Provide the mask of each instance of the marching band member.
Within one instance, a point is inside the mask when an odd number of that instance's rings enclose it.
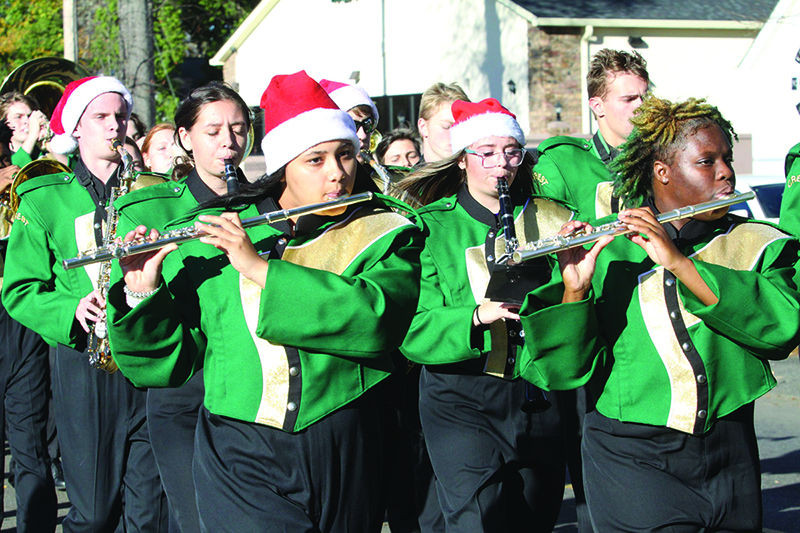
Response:
[[[361,153],[369,150],[371,134],[376,131],[379,121],[379,114],[377,108],[367,92],[362,87],[329,80],[323,79],[318,82],[326,91],[339,108],[347,112],[354,120],[359,141],[357,156],[358,160],[362,162]]]
[[[448,531],[551,531],[558,517],[563,491],[565,466],[562,447],[562,431],[558,406],[537,414],[522,411],[529,390],[514,361],[525,339],[521,337],[516,304],[490,301],[484,297],[491,273],[506,268],[496,262],[503,252],[503,228],[499,213],[498,178],[509,182],[515,230],[523,242],[558,230],[572,212],[549,200],[531,198],[534,185],[531,178],[532,158],[524,151],[525,137],[514,115],[492,98],[476,103],[456,101],[451,108],[455,122],[450,129],[452,156],[424,167],[405,180],[402,185],[426,204],[420,214],[427,227],[426,244],[421,256],[422,274],[419,307],[400,351],[411,360],[425,365],[420,382],[420,417],[436,480],[437,493]]]
[[[420,102],[419,115],[417,125],[422,141],[422,161],[418,164],[422,165],[446,159],[452,154],[450,143],[450,130],[454,121],[451,109],[453,103],[459,100],[468,102],[469,100],[463,89],[456,83],[446,84],[439,81],[427,89],[422,95]]]
[[[384,196],[365,205],[333,207],[320,215],[309,215],[244,231],[238,214],[216,209],[201,217],[197,227],[206,235],[203,239],[120,260],[125,279],[112,287],[109,298],[111,343],[121,371],[138,386],[175,386],[183,383],[202,365],[204,369],[205,397],[198,421],[193,471],[202,531],[380,531],[385,502],[379,489],[382,472],[381,407],[375,387],[393,371],[388,354],[400,344],[418,297],[420,231],[413,222],[388,208],[406,206]],[[219,199],[213,205],[240,206],[242,217],[340,199],[374,186],[363,172],[357,175],[358,138],[353,122],[304,71],[291,75],[274,77],[262,98],[266,133],[262,143],[268,176],[234,194]],[[166,230],[182,226],[194,219],[194,214],[167,225]],[[142,225],[125,238],[147,234]]]
[[[0,96],[0,120],[4,118],[13,131],[13,135],[8,146],[12,151],[11,163],[21,168],[38,157],[40,152],[38,144],[47,127],[47,117],[39,108],[38,103],[30,96],[14,91]]]
[[[99,267],[65,271],[60,261],[102,243],[107,201],[112,187],[119,186],[120,155],[110,147],[113,140],[123,140],[133,103],[129,90],[112,77],[89,77],[69,83],[49,123],[56,134],[50,147],[62,154],[78,149],[81,157],[73,173],[60,173],[29,180],[17,188],[21,201],[10,238],[2,297],[9,314],[56,346],[53,392],[63,467],[71,507],[62,525],[65,532],[114,530],[117,526],[132,530],[158,531],[166,522],[166,506],[161,504],[162,492],[148,436],[145,412],[145,392],[136,389],[119,373],[110,374],[90,367],[86,350],[89,324],[103,320],[105,303],[98,293]]]
[[[630,237],[614,239],[598,257],[593,278],[584,275],[578,295],[563,305],[561,293],[548,285],[529,294],[520,314],[529,342],[521,360],[523,376],[548,389],[574,388],[588,382],[597,393],[596,410],[586,414],[583,443],[585,486],[590,515],[596,531],[761,531],[760,467],[753,421],[753,402],[776,385],[768,360],[786,358],[800,337],[800,296],[797,285],[798,242],[772,225],[727,214],[727,207],[661,225],[654,216],[674,209],[713,200],[734,192],[733,128],[715,107],[695,99],[677,103],[647,97],[633,120],[634,129],[615,162],[617,194],[632,208],[623,210],[618,217],[631,232]],[[583,249],[562,251],[561,261]]]
[[[175,128],[159,130],[164,132],[175,131],[178,142],[186,155],[176,169],[176,174],[185,176],[177,182],[170,181],[137,190],[127,194],[116,202],[120,217],[119,234],[124,235],[142,223],[161,232],[168,222],[227,192],[224,160],[230,159],[236,169],[244,158],[250,124],[249,108],[239,94],[224,84],[214,82],[192,91],[176,110]],[[177,388],[156,388],[148,390],[147,413],[151,441],[162,483],[168,499],[170,512],[170,531],[195,532],[200,530],[192,473],[195,428],[204,393],[202,370],[198,371],[188,382]],[[121,270],[114,269],[113,281],[122,278]],[[238,176],[240,183],[248,183],[240,170]],[[144,146],[154,137],[148,134]]]
[[[175,127],[170,123],[159,123],[149,130],[143,140],[141,149],[145,168],[150,171],[168,175],[171,172],[174,158],[175,134]]]

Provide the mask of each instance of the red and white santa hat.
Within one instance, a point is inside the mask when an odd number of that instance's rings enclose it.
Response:
[[[262,96],[260,106],[264,111],[265,135],[261,144],[266,163],[266,174],[271,175],[308,149],[323,142],[338,140],[349,140],[357,150],[360,145],[353,119],[334,102],[323,88],[303,71],[294,74],[274,76]]]
[[[347,111],[360,105],[365,105],[370,107],[376,123],[379,122],[379,114],[377,108],[367,92],[362,88],[354,85],[323,79],[318,82],[326,91],[334,102],[343,110]]]
[[[454,122],[450,129],[452,154],[456,154],[479,140],[490,136],[511,137],[517,140],[523,147],[526,143],[525,136],[513,113],[502,106],[499,101],[493,98],[488,98],[476,103],[457,100],[452,105],[452,110]]]
[[[107,76],[93,76],[74,81],[68,84],[52,115],[50,122],[50,129],[56,134],[50,142],[50,150],[60,154],[68,154],[74,152],[78,145],[77,140],[72,135],[86,107],[97,97],[105,93],[117,93],[121,95],[127,104],[128,119],[133,108],[133,100],[131,94],[123,84],[115,78]]]

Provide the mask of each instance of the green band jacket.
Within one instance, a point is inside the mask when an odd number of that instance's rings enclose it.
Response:
[[[755,400],[776,385],[767,360],[786,358],[800,338],[800,295],[797,284],[798,241],[771,225],[728,215],[714,222],[689,221],[678,233],[670,224],[666,226],[681,251],[690,258],[719,301],[710,307],[702,304],[672,273],[653,263],[641,247],[624,238],[617,238],[600,253],[593,281],[593,295],[580,303],[560,304],[563,287],[546,286],[530,294],[520,314],[529,342],[521,360],[523,377],[546,389],[574,389],[590,381],[598,392],[597,409],[604,416],[622,421],[669,427],[686,433],[701,434],[710,430],[716,420]]]
[[[25,326],[37,332],[50,344],[60,343],[72,348],[81,347],[87,337],[75,317],[79,301],[97,287],[100,269],[99,263],[67,271],[62,267],[61,260],[76,257],[80,251],[96,248],[102,225],[97,208],[104,212],[105,206],[97,206],[89,192],[73,173],[59,173],[28,180],[17,189],[20,196],[20,204],[9,240],[2,297],[10,315]]]
[[[410,208],[385,196],[371,203],[352,206],[339,217],[301,216],[298,228],[310,217],[312,229],[293,237],[265,224],[247,230],[257,251],[270,260],[265,290],[238,274],[221,251],[195,240],[182,245],[165,259],[161,289],[131,310],[126,304],[121,281],[112,286],[109,297],[109,333],[113,354],[121,370],[135,385],[151,387],[177,386],[185,382],[199,365],[204,366],[205,406],[211,413],[297,432],[348,403],[388,376],[393,368],[388,354],[400,344],[417,303],[419,278],[420,227],[387,207]],[[192,225],[193,215],[168,224],[166,230]],[[242,219],[258,215],[259,210],[252,204],[240,213]]]
[[[575,209],[577,218],[587,221],[601,218],[619,210],[618,202],[612,200],[613,183],[607,165],[611,157],[599,131],[592,140],[562,136],[553,137],[545,140],[538,147],[539,157],[534,170],[534,178],[537,183],[541,195],[563,202]],[[598,150],[598,146],[605,156],[606,163]]]
[[[780,217],[779,225],[796,236],[800,236],[800,142],[788,152],[785,161],[785,168],[786,184],[781,202]]]
[[[512,321],[499,320],[484,328],[474,328],[472,316],[476,306],[484,302],[491,271],[505,250],[505,241],[497,217],[472,198],[466,187],[462,186],[457,195],[436,201],[419,210],[427,231],[425,247],[421,255],[421,281],[419,305],[401,351],[409,360],[428,365],[456,364],[460,373],[487,374],[507,379],[517,378],[519,374],[516,358],[519,330]],[[516,233],[521,244],[557,233],[563,224],[571,218],[572,212],[559,204],[543,198],[519,198],[512,195]]]

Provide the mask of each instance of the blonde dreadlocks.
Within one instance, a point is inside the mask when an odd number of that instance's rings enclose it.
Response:
[[[690,98],[683,102],[674,103],[648,95],[631,120],[634,127],[627,141],[620,147],[621,153],[612,161],[611,169],[614,175],[614,194],[624,199],[625,206],[638,207],[652,194],[653,165],[657,160],[672,165],[676,150],[685,147],[688,139],[700,129],[714,123],[720,127],[730,144],[738,138],[730,122],[724,118],[716,107],[706,103],[705,99]]]

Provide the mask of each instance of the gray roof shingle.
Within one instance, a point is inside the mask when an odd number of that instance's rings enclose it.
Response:
[[[539,17],[550,18],[642,19],[651,20],[742,21],[766,21],[779,0],[564,0],[560,1],[548,0],[514,0],[514,2]]]

